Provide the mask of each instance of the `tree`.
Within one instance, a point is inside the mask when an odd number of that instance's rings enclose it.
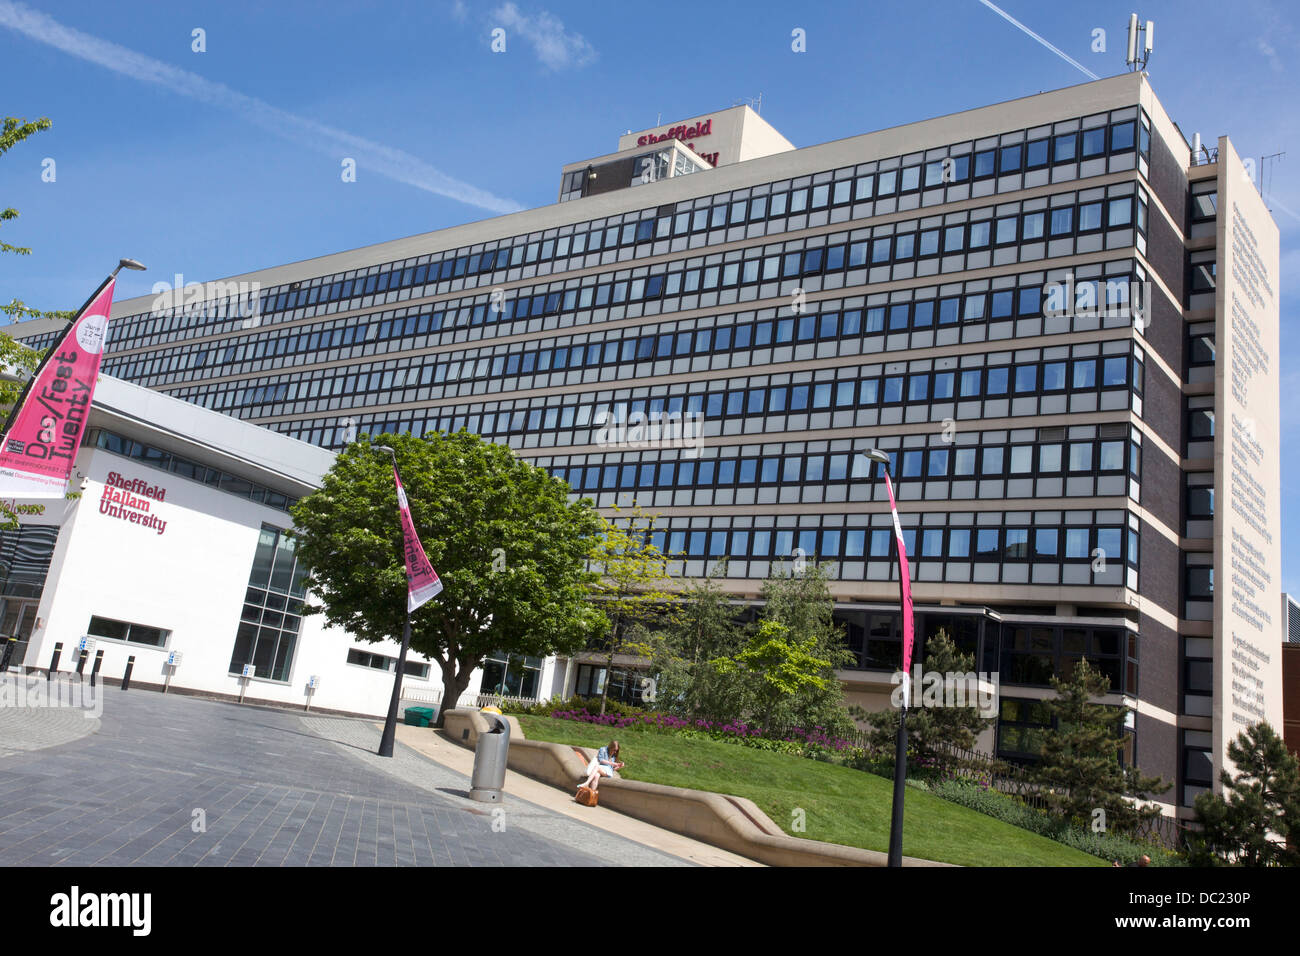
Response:
[[[776,725],[779,714],[799,711],[800,698],[814,696],[836,682],[833,675],[829,678],[824,675],[831,665],[831,661],[816,656],[816,640],[812,637],[799,642],[787,626],[775,620],[764,620],[759,625],[757,632],[735,658],[724,658],[712,662],[715,672],[721,677],[734,679],[744,688],[747,697],[752,703],[752,715],[765,731]]]
[[[1169,784],[1158,777],[1144,777],[1136,766],[1121,766],[1119,752],[1123,739],[1122,722],[1124,709],[1092,702],[1108,692],[1109,680],[1082,658],[1067,682],[1053,676],[1051,683],[1058,697],[1043,702],[1054,719],[1054,727],[1045,733],[1041,761],[1034,774],[1049,805],[1070,819],[1092,824],[1095,810],[1103,810],[1108,829],[1130,830],[1142,821],[1159,815],[1158,807],[1134,804],[1128,797],[1144,800],[1169,788]]]
[[[783,710],[784,719],[805,726],[820,726],[830,731],[842,733],[855,728],[844,701],[843,688],[834,671],[851,665],[855,658],[843,639],[842,629],[833,621],[834,603],[830,593],[826,566],[810,561],[798,563],[788,574],[774,568],[765,581],[761,593],[764,602],[762,620],[778,622],[788,629],[791,641],[799,646],[808,645],[812,656],[825,662],[821,674],[825,680],[815,693],[802,694]]]
[[[307,610],[371,643],[400,634],[405,621],[407,584],[391,461],[372,445],[393,447],[417,533],[445,589],[412,615],[411,649],[439,662],[446,701],[455,702],[487,655],[497,651],[542,656],[576,651],[605,626],[603,616],[587,599],[595,578],[585,567],[602,522],[587,498],[570,504],[568,485],[510,452],[462,430],[456,434],[364,436],[343,450],[317,490],[291,508],[300,558],[309,569],[305,586],[322,603]]]
[[[1237,770],[1235,778],[1223,769],[1220,774],[1223,793],[1204,792],[1198,795],[1193,806],[1202,831],[1194,840],[1189,859],[1194,865],[1293,866],[1300,864],[1300,848],[1287,838],[1300,835],[1300,763],[1287,749],[1280,735],[1265,721],[1243,730],[1228,746],[1228,755]]]
[[[919,689],[908,712],[907,727],[909,746],[918,756],[943,757],[946,746],[973,749],[978,735],[993,723],[993,718],[982,716],[977,706],[935,706],[927,706]],[[924,669],[927,673],[963,675],[974,672],[975,655],[962,653],[943,628],[925,644]],[[868,738],[874,750],[888,751],[896,741],[901,710],[892,709],[860,716],[869,724]]]
[[[722,560],[708,578],[692,580],[680,593],[677,614],[649,636],[652,664],[656,682],[656,706],[660,709],[682,715],[726,718],[739,716],[741,704],[739,689],[734,682],[719,675],[709,663],[716,659],[733,658],[745,644],[744,630],[738,622],[736,609],[719,584],[726,576],[726,562]]]
[[[653,542],[653,519],[637,507],[625,528],[616,521],[605,521],[603,533],[593,553],[593,569],[602,576],[593,589],[607,622],[604,638],[606,657],[606,678],[602,687],[601,714],[606,710],[609,684],[616,656],[622,655],[650,657],[652,653],[646,634],[652,620],[672,615],[672,606],[678,596],[663,586],[668,578],[668,559]]]
[[[29,123],[24,119],[6,117],[0,130],[0,156],[38,131],[49,129],[53,123],[44,117]],[[74,313],[66,311],[45,312],[28,307],[15,297],[9,304],[0,305],[0,310],[14,322],[26,318],[41,318],[45,317],[71,319]],[[21,348],[6,335],[1,335],[4,341],[0,342],[0,359],[7,367],[15,355],[13,347]],[[31,249],[0,241],[0,252],[21,255],[31,255]],[[6,383],[4,389],[0,389],[0,404],[10,406],[17,396],[11,383]],[[19,212],[10,206],[0,211],[0,223],[18,219]],[[35,361],[25,368],[29,371],[34,367]]]

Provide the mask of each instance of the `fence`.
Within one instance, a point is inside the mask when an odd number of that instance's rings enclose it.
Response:
[[[483,694],[467,691],[460,695],[455,706],[465,708],[481,708],[487,706],[499,706],[501,702],[529,705],[537,703],[535,698],[510,697],[494,694]],[[402,699],[408,702],[432,705],[436,710],[443,705],[444,691],[440,688],[435,690],[409,689],[403,687]]]

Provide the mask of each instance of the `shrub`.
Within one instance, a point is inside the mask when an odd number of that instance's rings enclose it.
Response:
[[[1062,818],[1030,807],[1010,796],[965,779],[955,778],[932,783],[930,789],[935,795],[1013,825],[1042,835],[1089,854],[1126,865],[1134,863],[1143,855],[1150,856],[1152,866],[1182,866],[1187,864],[1181,857],[1157,845],[1140,842],[1119,833],[1099,833],[1071,825]]]

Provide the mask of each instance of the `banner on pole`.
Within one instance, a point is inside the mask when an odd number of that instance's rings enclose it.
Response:
[[[394,465],[394,477],[403,531],[405,560],[408,583],[408,613],[412,612],[442,591],[443,586],[425,553],[420,542],[410,513],[408,500],[396,468]]]
[[[0,442],[0,497],[64,498],[89,415],[102,358],[115,281],[111,276],[81,309],[39,365],[8,418]]]
[[[890,477],[887,470],[884,473],[890,504],[899,557],[903,644],[903,653],[902,668],[904,675],[903,687],[904,691],[903,700],[904,708],[910,704],[910,678],[914,639],[914,622],[913,605],[910,587],[910,573],[904,536],[901,527]]]

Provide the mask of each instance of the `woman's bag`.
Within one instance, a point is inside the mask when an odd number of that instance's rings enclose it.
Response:
[[[579,803],[585,806],[593,807],[597,806],[598,800],[598,792],[584,785],[578,788],[576,799]]]

